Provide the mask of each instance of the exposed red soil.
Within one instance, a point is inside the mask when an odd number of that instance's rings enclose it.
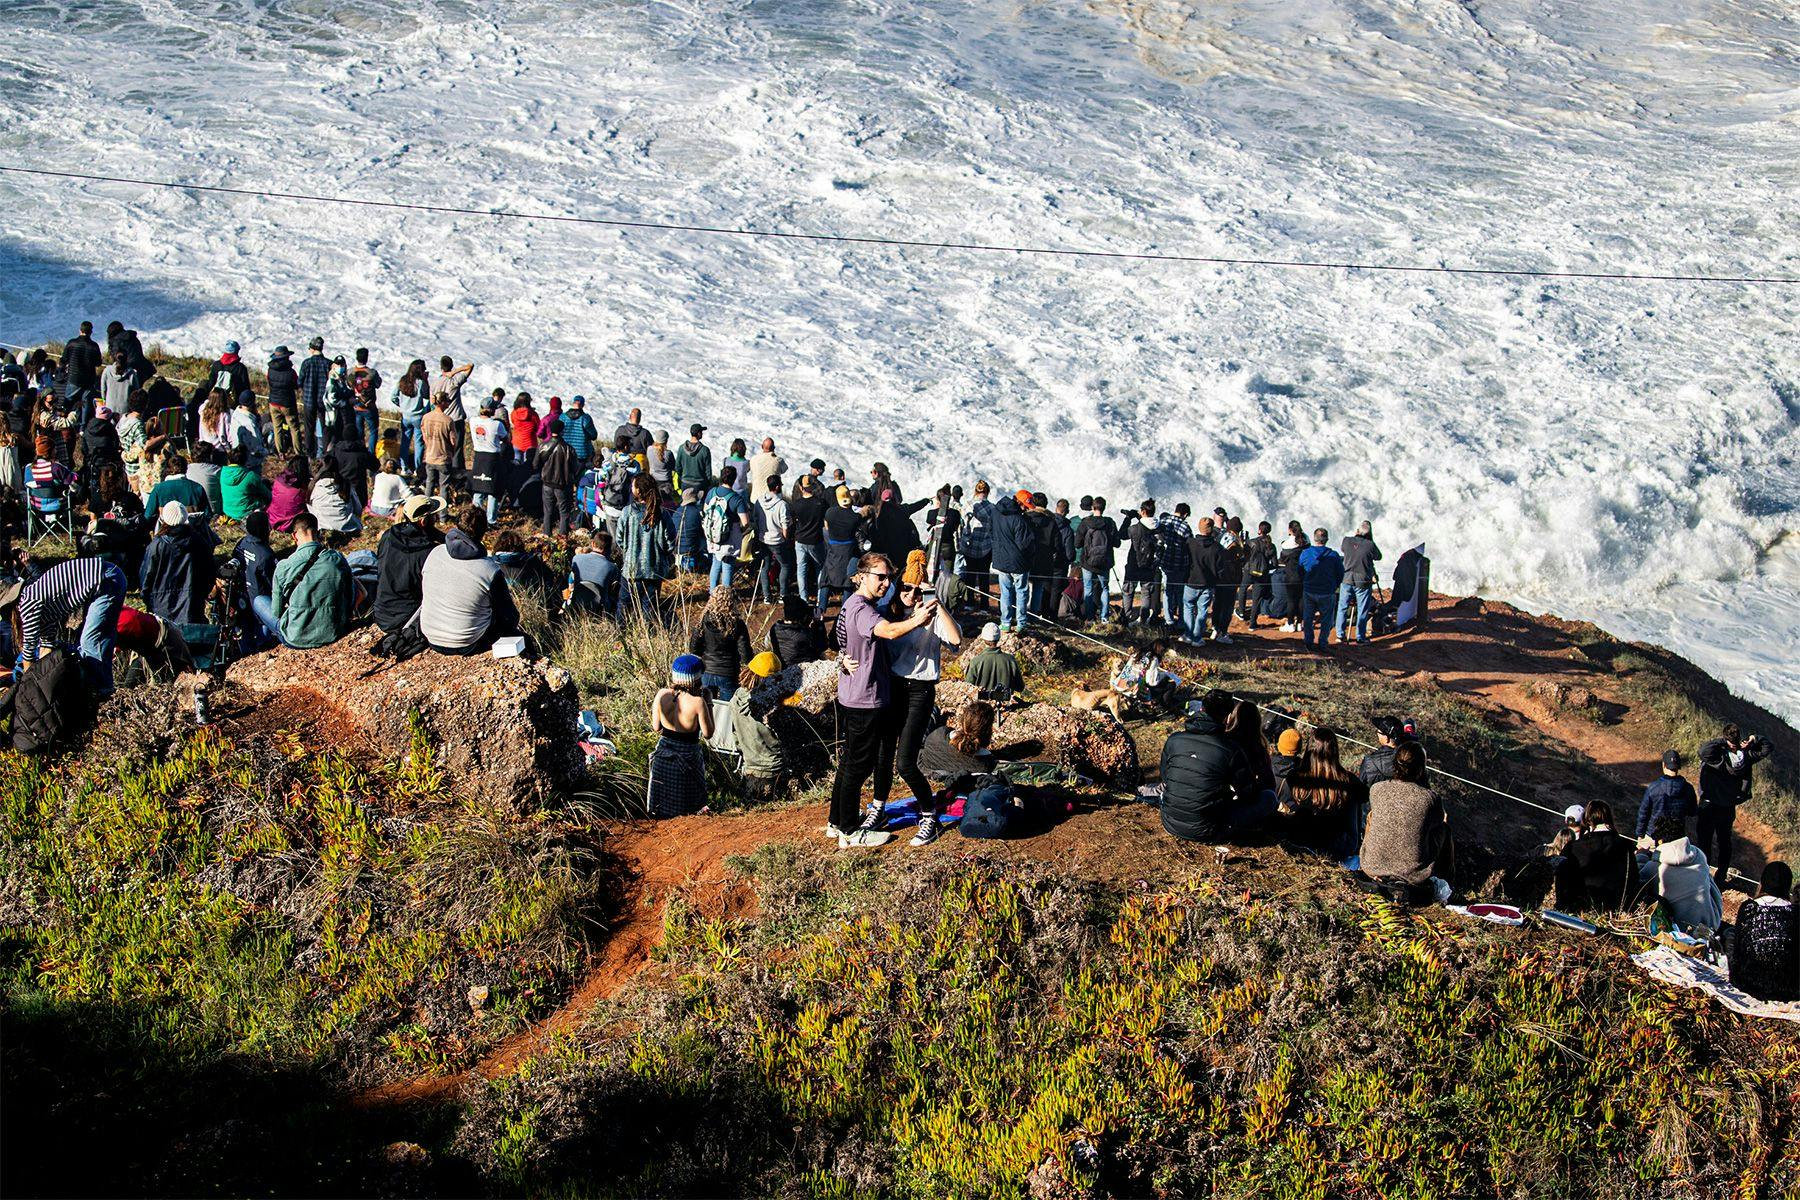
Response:
[[[1333,646],[1322,653],[1341,663],[1443,689],[1481,708],[1495,719],[1548,736],[1629,787],[1640,787],[1655,775],[1661,748],[1647,718],[1635,716],[1615,696],[1616,677],[1578,648],[1592,627],[1526,615],[1504,604],[1440,597],[1427,626],[1366,646]],[[663,822],[617,822],[606,833],[606,850],[622,868],[625,889],[613,922],[574,994],[550,1017],[499,1045],[467,1072],[394,1084],[363,1095],[364,1104],[390,1104],[445,1096],[474,1079],[492,1079],[515,1069],[558,1035],[578,1028],[597,1004],[613,996],[648,964],[661,938],[666,903],[676,893],[704,907],[731,912],[754,901],[752,892],[728,879],[723,861],[775,842],[825,847],[817,832],[825,816],[817,804],[761,808],[752,813],[700,815]],[[1084,808],[1039,836],[1018,841],[977,842],[950,835],[927,849],[910,849],[904,832],[883,848],[851,853],[948,854],[988,860],[1055,862],[1085,877],[1123,883],[1164,877],[1177,862],[1214,855],[1212,848],[1184,845],[1162,836],[1155,810],[1124,800],[1116,804]],[[1247,659],[1318,655],[1304,649],[1298,637],[1265,624],[1255,632],[1235,631],[1236,645],[1203,649],[1195,657]],[[1740,870],[1755,871],[1779,842],[1772,829],[1742,813],[1737,823]],[[1558,707],[1554,685],[1587,690],[1604,712],[1601,720]],[[1552,798],[1556,780],[1547,774],[1539,799]],[[1268,852],[1251,851],[1233,857],[1256,859]]]

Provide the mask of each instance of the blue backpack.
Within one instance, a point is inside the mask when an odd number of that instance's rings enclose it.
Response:
[[[963,836],[982,839],[996,839],[1008,837],[1019,823],[1020,811],[1013,803],[1015,797],[1012,785],[998,778],[992,778],[965,798],[963,816],[958,826]]]
[[[591,468],[582,474],[577,486],[576,498],[579,510],[591,516],[597,512],[602,485],[602,471]]]

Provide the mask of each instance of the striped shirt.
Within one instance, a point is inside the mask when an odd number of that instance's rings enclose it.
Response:
[[[22,657],[27,663],[36,660],[42,640],[56,638],[72,615],[83,611],[105,591],[109,564],[104,558],[84,557],[67,560],[51,568],[23,589],[18,602]]]

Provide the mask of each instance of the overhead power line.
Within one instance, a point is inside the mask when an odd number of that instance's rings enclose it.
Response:
[[[1403,274],[1540,278],[1577,280],[1752,285],[1788,285],[1800,283],[1800,277],[1765,275],[1718,275],[1615,271],[1596,271],[1317,260],[1090,249],[805,232],[660,221],[632,218],[540,213],[278,191],[130,177],[0,164],[0,172],[88,182],[117,184],[295,202],[433,213],[481,218],[562,223],[664,232],[942,251],[977,252],[1093,260],[1134,261],[1255,268],[1337,270]]]

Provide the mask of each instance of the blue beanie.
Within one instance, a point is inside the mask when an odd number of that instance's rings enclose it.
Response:
[[[671,668],[671,681],[677,685],[699,683],[703,669],[703,663],[700,657],[692,654],[682,654],[673,661]]]
[[[238,353],[240,348],[238,341],[232,340],[226,342],[225,347],[226,352],[234,354]]]

